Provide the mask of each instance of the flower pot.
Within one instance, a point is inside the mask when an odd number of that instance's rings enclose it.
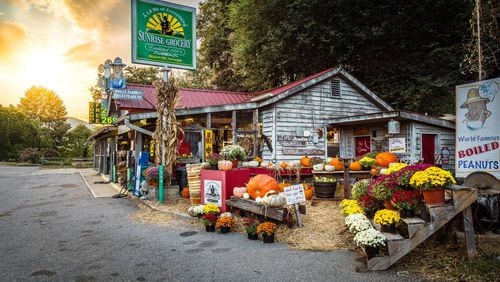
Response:
[[[258,234],[256,233],[247,233],[247,236],[249,240],[258,240]]]
[[[381,225],[381,232],[390,233],[396,233],[396,227],[395,223],[391,223],[393,224],[385,225]]]
[[[221,227],[220,229],[220,233],[223,234],[225,234],[230,232],[230,227]]]
[[[384,203],[384,207],[389,210],[396,210],[396,209],[392,204],[391,200],[385,200]]]
[[[424,200],[425,203],[435,205],[440,204],[444,204],[445,202],[445,190],[443,189],[433,189],[431,190],[423,190],[422,192]]]
[[[403,218],[408,218],[415,217],[415,209],[407,210],[409,209],[401,209],[400,211],[399,209],[400,217]]]
[[[215,225],[206,225],[205,228],[206,228],[206,232],[215,232]]]
[[[233,160],[231,161],[232,163],[232,168],[235,169],[233,168],[238,168],[239,160]]]
[[[263,243],[274,243],[274,234],[268,235],[266,233],[262,233],[263,241]]]

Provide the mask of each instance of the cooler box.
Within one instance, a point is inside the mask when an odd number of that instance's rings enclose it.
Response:
[[[221,209],[221,213],[226,211],[226,206],[225,201],[233,195],[233,189],[236,187],[244,187],[246,183],[248,183],[250,176],[250,172],[248,168],[243,168],[239,169],[233,169],[228,171],[210,170],[201,170],[201,203],[206,204],[210,203],[218,205]]]

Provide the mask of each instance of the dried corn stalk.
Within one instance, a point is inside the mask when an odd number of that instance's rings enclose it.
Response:
[[[155,146],[155,163],[164,165],[164,172],[171,172],[177,155],[177,137],[179,132],[182,131],[176,119],[175,112],[175,106],[179,99],[177,93],[178,88],[175,84],[175,80],[173,77],[166,81],[161,80],[154,83],[157,90],[157,114],[158,116],[155,131],[153,134],[153,138]],[[167,173],[166,178],[165,185],[170,185],[171,176]],[[164,144],[165,151],[162,150]]]

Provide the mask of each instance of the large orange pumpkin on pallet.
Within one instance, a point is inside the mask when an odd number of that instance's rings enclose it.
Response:
[[[377,154],[375,158],[376,164],[383,167],[388,167],[390,163],[397,162],[398,162],[398,159],[396,155],[392,153],[388,152],[382,152],[378,154]]]
[[[305,156],[300,159],[300,164],[304,167],[311,167],[312,165],[312,159],[307,156]]]
[[[338,158],[332,158],[330,161],[330,165],[334,166],[336,171],[340,171],[344,169],[344,165],[343,161],[342,161]]]
[[[255,199],[258,197],[264,197],[265,195],[268,191],[273,190],[278,192],[278,184],[274,177],[264,174],[257,174],[256,176],[252,177],[248,183],[246,184],[247,190],[251,198]]]
[[[352,162],[349,166],[349,170],[354,171],[358,171],[362,170],[362,167],[359,161],[356,161]]]

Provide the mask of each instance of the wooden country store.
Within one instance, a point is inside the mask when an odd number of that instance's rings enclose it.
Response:
[[[371,151],[388,151],[397,140],[399,147],[393,150],[400,158],[409,162],[421,161],[434,164],[441,164],[448,169],[454,168],[454,123],[446,120],[404,111],[397,111],[342,68],[338,67],[329,69],[280,87],[256,93],[232,92],[217,90],[179,89],[180,102],[177,106],[176,115],[183,128],[185,136],[179,136],[179,164],[203,162],[211,152],[219,152],[226,145],[237,143],[247,150],[249,160],[258,155],[264,160],[273,163],[298,160],[304,155],[323,158],[338,156],[345,158],[354,158]],[[147,162],[140,152],[150,152],[151,138],[157,117],[155,88],[151,86],[128,84],[127,89],[144,91],[143,100],[111,99],[110,115],[117,117],[115,124],[103,128],[92,136],[95,141],[95,169],[104,174],[113,174],[114,168],[120,160],[126,160],[129,168],[136,160]],[[390,122],[397,122],[398,131],[389,131]]]

